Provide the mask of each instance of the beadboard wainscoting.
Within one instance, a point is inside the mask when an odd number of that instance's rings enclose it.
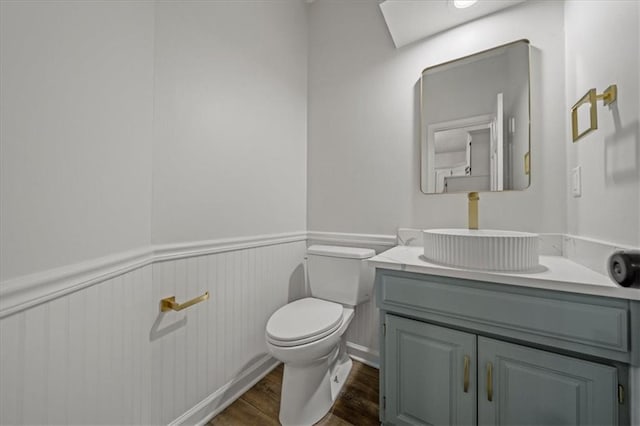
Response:
[[[14,314],[0,320],[0,423],[13,425],[118,423],[152,423],[153,405],[150,392],[152,381],[152,346],[148,335],[158,306],[153,303],[152,268],[148,265]]]
[[[154,372],[151,391],[158,408],[152,419],[152,424],[185,423],[191,424],[208,418],[232,401],[278,363],[269,356],[265,341],[266,322],[273,312],[290,301],[305,296],[303,260],[306,246],[304,241],[251,249],[245,249],[211,255],[154,263],[155,300],[174,294],[177,301],[188,300],[209,291],[211,299],[183,311],[160,314],[156,311],[150,338],[152,342],[152,368]],[[246,384],[239,387],[236,382]]]
[[[379,311],[376,306],[375,293],[374,291],[370,300],[356,307],[355,315],[347,331],[347,351],[353,358],[375,368],[379,368]]]
[[[0,424],[199,424],[217,413],[277,364],[267,352],[264,336],[266,321],[277,308],[306,294],[303,265],[306,246],[306,233],[285,236],[237,240],[218,243],[164,247],[147,262],[117,275],[92,265],[92,272],[81,274],[86,281],[70,280],[68,291],[60,288],[60,274],[49,277],[56,293],[46,292],[47,280],[38,274],[38,305],[20,299],[20,307],[4,306],[0,327]],[[159,313],[159,299],[174,295],[180,303],[206,292],[210,292],[210,299],[180,312]],[[110,264],[104,268],[119,268]]]

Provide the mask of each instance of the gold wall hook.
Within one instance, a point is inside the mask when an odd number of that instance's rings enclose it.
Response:
[[[182,310],[195,304],[199,303],[208,299],[209,297],[209,292],[205,292],[204,294],[181,304],[176,302],[175,301],[175,296],[165,298],[160,300],[160,312],[166,312],[171,310],[178,311]]]
[[[608,87],[602,94],[597,94],[595,87],[591,89],[571,108],[572,137],[574,143],[585,135],[598,128],[597,111],[597,101],[602,100],[604,106],[609,105],[617,100],[617,85],[613,84]],[[585,104],[590,104],[589,127],[581,132],[579,131],[578,114],[578,109]]]

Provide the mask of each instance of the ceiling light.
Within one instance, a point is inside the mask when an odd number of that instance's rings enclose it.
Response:
[[[473,5],[478,1],[476,0],[454,0],[453,3],[455,7],[461,9],[469,7]]]

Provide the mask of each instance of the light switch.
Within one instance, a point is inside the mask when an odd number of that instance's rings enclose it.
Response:
[[[576,198],[581,197],[582,190],[581,173],[581,166],[576,166],[572,171],[571,188],[573,197]]]

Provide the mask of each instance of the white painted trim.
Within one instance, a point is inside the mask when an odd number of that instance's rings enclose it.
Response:
[[[408,246],[422,247],[424,239],[423,238],[423,229],[407,228],[397,228],[397,245]]]
[[[150,265],[153,261],[153,252],[150,247],[103,257],[79,263],[3,281],[0,285],[0,318],[5,317],[45,302],[107,280],[145,266]]]
[[[0,283],[0,319],[37,305],[154,263],[183,258],[307,240],[330,244],[372,247],[379,249],[391,248],[398,244],[396,236],[391,235],[304,231],[285,233],[160,245],[138,249],[32,274],[6,280]],[[556,234],[540,234],[542,245],[549,255],[562,255],[597,272],[606,274],[604,267],[607,257],[615,250],[633,248],[579,236]],[[558,253],[558,238],[563,241],[562,254]]]
[[[169,424],[169,426],[176,426],[186,424],[193,424],[199,426],[204,426],[208,421],[221,412],[275,368],[280,362],[267,354],[248,367],[237,377],[233,379],[200,402]]]
[[[158,245],[154,247],[154,262],[173,260],[182,258],[207,255],[216,253],[240,250],[245,249],[286,243],[307,240],[307,232],[297,232],[277,234],[271,234],[255,236],[212,240],[173,244]]]
[[[385,247],[390,248],[397,245],[397,240],[395,235],[374,234],[365,234],[345,233],[329,232],[309,231],[306,238],[310,241],[328,244],[363,246],[370,247],[368,246]]]
[[[279,365],[279,361],[267,354],[243,371],[243,373],[217,390],[213,393],[169,424],[169,426],[176,426],[186,424],[193,424],[197,426],[203,426],[227,407]],[[349,342],[347,344],[347,351],[352,359],[361,362],[374,368],[379,369],[379,352],[363,346]]]
[[[95,259],[6,280],[0,283],[0,319],[37,305],[93,285],[157,262],[222,252],[239,250],[306,240],[307,232],[296,232],[183,243],[147,247]]]
[[[604,247],[612,248],[617,249],[636,249],[639,247],[634,247],[626,245],[617,244],[613,242],[607,241],[586,237],[576,235],[568,234],[561,234],[564,238],[586,243],[597,245]]]
[[[351,342],[347,342],[347,352],[351,358],[362,363],[377,369],[379,369],[379,352],[370,348]]]
[[[539,255],[550,256],[563,256],[563,242],[564,234],[552,233],[539,233]]]
[[[572,235],[563,235],[563,256],[596,272],[604,275],[608,275],[607,261],[613,252],[620,250],[639,249],[636,247],[627,246],[590,238]]]
[[[243,373],[226,384],[207,397],[169,424],[169,426],[177,426],[187,424],[193,424],[197,426],[203,426],[226,408],[257,383],[279,365],[279,361],[267,354],[259,359],[249,367],[243,371]],[[379,368],[379,353],[369,348],[349,342],[347,344],[347,350],[352,359],[363,363],[377,369]]]

